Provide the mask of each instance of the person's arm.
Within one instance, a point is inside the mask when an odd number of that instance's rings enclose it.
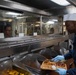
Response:
[[[65,54],[64,56],[65,60],[72,58],[72,56],[73,50],[70,50],[69,53]]]
[[[55,58],[51,59],[52,61],[57,62],[62,60],[66,60],[72,58],[72,56],[73,50],[70,50],[69,53],[68,53],[64,55],[57,55]]]

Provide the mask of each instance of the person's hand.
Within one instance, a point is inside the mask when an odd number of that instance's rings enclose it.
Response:
[[[63,55],[59,55],[54,58],[50,60],[53,60],[51,61],[57,62],[63,60],[64,60],[64,56]]]
[[[60,74],[58,75],[66,75],[66,71],[68,70],[62,68],[59,68],[55,71],[58,73]]]

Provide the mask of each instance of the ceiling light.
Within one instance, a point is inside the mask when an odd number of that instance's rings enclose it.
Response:
[[[10,2],[15,2],[10,0],[5,0],[3,1]]]
[[[3,19],[3,21],[7,21],[12,22],[12,19]]]
[[[23,14],[13,12],[6,12],[6,14],[11,15],[16,15],[14,16],[21,15]]]
[[[57,22],[59,20],[55,19],[52,19],[52,21]]]
[[[20,19],[24,18],[26,17],[17,17],[15,18]]]
[[[9,0],[3,0],[6,1],[11,1]]]
[[[39,24],[34,25],[37,27],[39,27]]]
[[[64,0],[50,0],[60,5],[65,6],[69,5],[70,3],[68,1]]]
[[[54,22],[53,21],[50,21],[46,22],[46,24],[54,24]]]

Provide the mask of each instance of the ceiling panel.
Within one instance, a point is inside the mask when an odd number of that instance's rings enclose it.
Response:
[[[20,3],[28,5],[39,9],[44,9],[42,10],[46,9],[50,9],[56,7],[54,8],[59,7],[60,7],[60,6],[49,0],[12,0],[15,1],[20,2]]]
[[[44,11],[52,13],[54,15],[60,15],[67,14],[68,13],[66,7],[68,6],[61,6],[55,3],[50,0],[11,0],[14,1],[19,2],[19,3],[33,7],[39,9],[44,10]],[[66,0],[69,1],[73,1],[71,0]],[[70,3],[70,5],[71,5],[71,4]]]
[[[49,12],[53,13],[54,15],[60,12],[66,8],[67,7],[61,6],[55,3],[50,0],[12,0],[20,3],[21,3],[25,5],[26,5],[39,9]],[[61,12],[64,13],[65,13],[65,11]]]

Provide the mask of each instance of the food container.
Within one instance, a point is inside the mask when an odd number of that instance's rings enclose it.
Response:
[[[39,54],[35,53],[33,54],[29,54],[22,56],[24,55],[16,56],[13,61],[15,66],[25,69],[25,67],[28,67],[26,68],[32,72],[30,73],[36,74],[34,75],[39,75],[41,70],[40,67],[41,63],[45,60],[47,59],[43,56]]]
[[[21,69],[17,67],[14,67],[13,65],[13,61],[10,59],[2,61],[0,63],[0,75],[32,75],[29,70],[25,69],[25,71],[21,71]]]
[[[60,54],[59,51],[53,49],[47,48],[43,49],[38,53],[40,54],[47,58],[48,59],[54,58],[56,56]]]

